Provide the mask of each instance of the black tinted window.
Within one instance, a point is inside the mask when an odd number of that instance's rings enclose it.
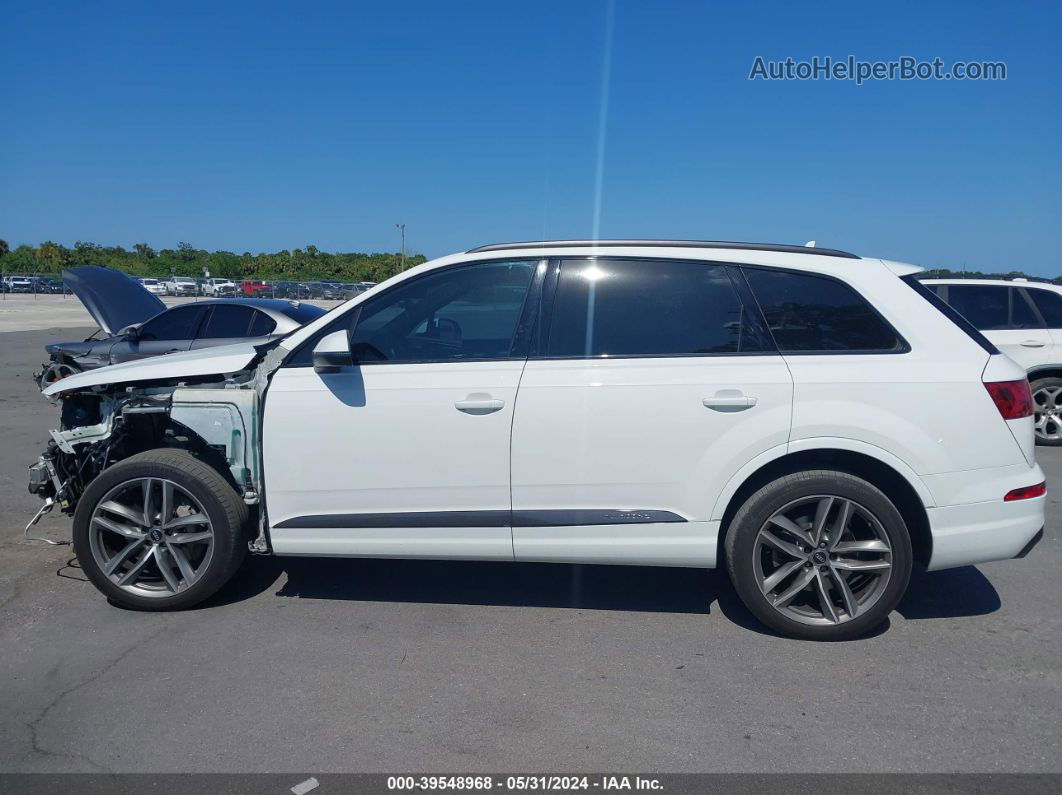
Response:
[[[1009,288],[983,285],[948,285],[947,299],[950,304],[980,330],[992,330],[1007,329],[1009,325]]]
[[[1043,327],[1032,306],[1022,290],[1013,288],[1010,291],[1011,313],[1011,329],[1030,329]]]
[[[747,268],[745,272],[779,350],[783,352],[829,352],[833,351],[894,352],[904,350],[904,345],[897,335],[860,295],[846,285],[834,279],[807,274],[765,269]]]
[[[754,332],[752,321],[735,292],[725,266],[691,262],[593,259],[565,261],[561,268],[546,355],[562,357],[604,356],[700,355],[763,351],[763,342]]]
[[[1062,294],[1044,288],[1026,288],[1027,293],[1032,299],[1049,328],[1062,328]]]
[[[276,326],[275,320],[263,312],[255,310],[248,335],[252,337],[264,336],[272,333]]]
[[[165,311],[147,322],[141,327],[140,339],[145,341],[158,340],[183,340],[192,339],[203,312],[202,307],[180,307]]]
[[[514,334],[537,261],[505,261],[448,269],[426,275],[391,289],[366,304],[352,333],[352,349],[360,361],[424,362],[463,359],[495,359],[509,357]]]
[[[983,285],[948,285],[947,301],[980,330],[1026,329],[1039,327],[1040,324],[1029,304],[1019,290],[1007,286]]]
[[[224,305],[214,305],[203,330],[198,336],[202,338],[234,338],[247,336],[249,326],[255,311],[248,306]]]

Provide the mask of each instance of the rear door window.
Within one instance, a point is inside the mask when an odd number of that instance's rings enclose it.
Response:
[[[725,265],[696,262],[664,260],[574,259],[562,262],[545,354],[550,357],[576,358],[593,357],[691,356],[761,352],[769,348],[756,320],[754,308],[743,305]]]
[[[779,350],[784,353],[825,353],[838,352],[895,353],[907,351],[907,345],[897,333],[873,308],[865,299],[849,286],[833,278],[798,272],[756,268],[743,268]]]
[[[255,311],[251,307],[223,304],[219,304],[214,306],[199,337],[212,339],[231,338],[241,338],[248,335],[248,329]]]
[[[964,285],[948,284],[947,289],[947,301],[976,327],[983,331],[1005,330],[1038,328],[1042,327],[1033,309],[1023,295],[1016,288],[1000,285]]]

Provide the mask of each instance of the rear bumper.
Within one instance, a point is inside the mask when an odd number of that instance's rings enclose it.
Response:
[[[1018,557],[1028,552],[1027,548],[1044,526],[1046,496],[1004,503],[1002,498],[991,501],[932,508],[927,509],[932,535],[932,551],[928,569],[934,570]]]

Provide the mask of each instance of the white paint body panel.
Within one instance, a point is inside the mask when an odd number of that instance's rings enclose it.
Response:
[[[601,525],[585,527],[513,527],[513,548],[517,560],[531,562],[581,563],[619,565],[643,565],[715,568],[719,522],[692,521],[647,524]]]
[[[707,520],[720,490],[743,463],[788,440],[793,382],[781,356],[742,356],[528,361],[521,384],[513,427],[512,492],[513,510],[603,508],[667,510],[702,526]],[[524,528],[514,532],[514,550],[517,560],[568,559],[573,548],[597,548],[601,532],[596,527],[569,527],[560,532],[555,528]],[[641,552],[633,542],[624,544],[634,561],[647,554],[656,556],[654,538],[659,539],[661,557],[675,559],[675,523],[626,529],[644,540]],[[703,404],[718,393],[755,397],[756,405],[740,410],[716,410]],[[707,566],[703,548],[714,547],[715,534],[688,549],[687,565]]]
[[[358,554],[411,556],[413,535],[396,530],[337,528],[325,531],[277,527],[293,517],[336,514],[441,511],[510,510],[509,451],[512,416],[523,361],[502,361],[441,364],[376,364],[344,368],[339,374],[319,375],[310,367],[282,368],[275,373],[265,400],[263,443],[266,491],[275,550],[312,554]],[[427,528],[423,534],[422,555],[497,559],[500,544],[512,556],[510,528],[493,528]],[[454,404],[479,393],[504,402],[502,409],[480,416],[459,411]]]

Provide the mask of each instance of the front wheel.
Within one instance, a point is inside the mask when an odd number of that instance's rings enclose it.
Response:
[[[233,575],[247,552],[244,536],[248,518],[247,508],[230,484],[214,469],[183,450],[158,449],[139,454],[106,469],[88,486],[75,511],[73,530],[74,549],[81,566],[93,584],[113,602],[129,609],[160,611],[188,608],[210,597]]]
[[[880,625],[899,602],[909,582],[912,563],[911,540],[902,516],[884,493],[866,481],[845,472],[820,470],[790,474],[765,486],[748,498],[732,519],[725,541],[727,565],[734,587],[749,610],[766,625],[787,636],[811,640],[845,640],[861,636]]]

